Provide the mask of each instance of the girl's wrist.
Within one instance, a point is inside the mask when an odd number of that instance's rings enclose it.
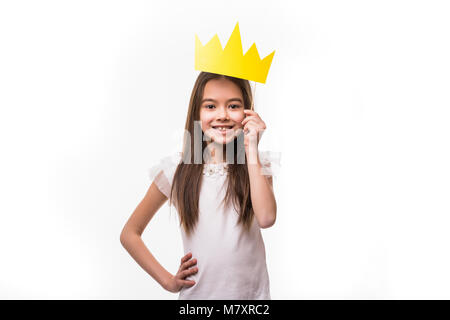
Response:
[[[172,281],[174,277],[173,275],[169,273],[164,277],[162,282],[161,285],[165,290],[170,291],[171,291],[170,284]]]
[[[246,147],[245,152],[246,150],[247,163],[248,165],[252,165],[259,164],[259,157],[257,145],[253,147]]]

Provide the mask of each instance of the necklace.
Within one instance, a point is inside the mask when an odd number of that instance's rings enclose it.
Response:
[[[203,175],[210,176],[216,175],[220,175],[222,176],[227,174],[228,165],[225,163],[216,163],[218,164],[210,163],[205,163],[203,169]]]

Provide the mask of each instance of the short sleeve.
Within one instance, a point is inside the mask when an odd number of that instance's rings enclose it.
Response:
[[[261,163],[262,167],[261,172],[263,175],[270,176],[278,176],[280,172],[281,162],[281,153],[279,152],[267,151],[259,151],[259,159]]]
[[[151,181],[155,182],[156,185],[161,192],[168,198],[170,198],[170,194],[172,183],[173,178],[176,168],[180,161],[181,157],[180,153],[176,153],[169,156],[162,158],[159,163],[156,164],[148,169],[148,175]]]

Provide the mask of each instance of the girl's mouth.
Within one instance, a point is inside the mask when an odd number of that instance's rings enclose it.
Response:
[[[233,126],[212,126],[212,128],[220,133],[225,135],[228,134],[228,133],[234,131],[232,130]]]

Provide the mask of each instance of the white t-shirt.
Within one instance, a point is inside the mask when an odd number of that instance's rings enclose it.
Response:
[[[266,263],[266,254],[263,239],[256,218],[254,218],[250,231],[246,232],[241,224],[237,225],[238,213],[231,204],[226,209],[220,204],[226,193],[226,164],[205,164],[203,171],[203,182],[200,190],[199,207],[199,218],[191,238],[186,235],[184,228],[180,227],[184,250],[184,255],[192,251],[192,258],[197,259],[198,272],[185,279],[195,281],[195,286],[181,288],[178,299],[196,299],[201,300],[208,299],[267,300],[271,299],[268,273]],[[181,153],[177,153],[161,160],[160,164],[150,168],[149,177],[168,198],[174,174],[178,164],[181,160]],[[263,166],[262,175],[274,175],[275,166],[279,165],[279,160],[274,157],[274,153],[259,151],[259,158]]]

